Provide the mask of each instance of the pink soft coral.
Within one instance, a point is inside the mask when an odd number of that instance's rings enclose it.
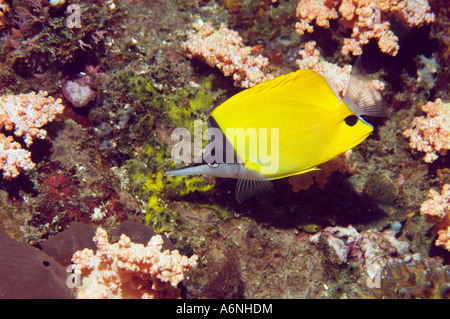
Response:
[[[153,236],[146,246],[131,242],[130,238],[122,234],[118,242],[114,244],[109,244],[108,235],[104,229],[98,227],[94,240],[97,246],[96,253],[89,249],[78,251],[72,256],[76,278],[82,277],[82,285],[77,290],[77,298],[158,298],[180,298],[180,290],[176,287],[184,278],[184,271],[196,266],[198,257],[194,255],[189,258],[180,254],[177,250],[171,251],[167,250],[161,252],[163,241],[160,235]]]
[[[422,203],[420,210],[421,214],[426,216],[428,221],[432,223],[437,223],[434,230],[438,237],[436,241],[436,245],[441,246],[450,251],[450,183],[443,186],[441,194],[431,188],[428,195],[429,199]]]
[[[439,155],[446,155],[448,150],[450,149],[450,103],[443,103],[442,99],[438,99],[434,102],[429,102],[422,107],[422,109],[427,115],[414,118],[413,122],[411,124],[411,128],[404,131],[403,135],[410,138],[410,147],[426,153],[424,161],[428,163],[431,163],[437,159]]]
[[[32,92],[27,94],[10,95],[4,95],[0,97],[0,129],[4,129],[10,131],[14,130],[14,135],[18,137],[23,137],[23,140],[27,146],[31,145],[34,139],[44,139],[47,133],[43,126],[54,119],[59,114],[63,112],[64,108],[61,99],[56,99],[52,97],[47,97],[47,92],[41,91],[37,93]],[[8,179],[17,177],[21,170],[29,170],[35,167],[34,163],[30,159],[31,154],[29,151],[22,149],[21,145],[11,136],[6,136],[0,132],[0,167],[3,171],[3,178]]]
[[[397,36],[390,29],[390,23],[386,20],[389,16],[393,16],[407,26],[418,26],[428,23],[433,22],[435,17],[433,13],[430,13],[430,7],[427,0],[317,0],[300,0],[297,9],[297,15],[300,20],[296,25],[297,32],[301,35],[306,31],[312,33],[313,29],[312,23],[314,20],[317,25],[322,27],[329,28],[329,21],[338,18],[340,14],[343,18],[342,23],[346,26],[352,29],[351,37],[344,39],[342,50],[342,54],[346,55],[351,52],[355,55],[362,55],[362,47],[369,42],[370,39],[377,39],[381,51],[394,56],[397,54],[399,48]]]
[[[210,23],[205,23],[201,22],[194,25],[198,32],[187,32],[188,40],[182,44],[182,46],[190,58],[194,56],[201,57],[209,66],[216,67],[222,71],[225,76],[232,76],[235,81],[235,85],[248,88],[266,80],[273,78],[275,76],[263,73],[262,68],[266,67],[269,63],[268,59],[260,55],[253,54],[251,47],[244,46],[242,39],[238,33],[225,27],[224,25],[220,26],[219,30],[215,30]]]

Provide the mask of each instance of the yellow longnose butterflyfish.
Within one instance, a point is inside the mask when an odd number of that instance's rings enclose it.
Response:
[[[271,180],[282,178],[317,170],[317,166],[332,159],[359,144],[373,131],[373,126],[363,119],[361,115],[378,116],[386,116],[386,109],[381,96],[357,63],[353,69],[344,97],[340,99],[335,87],[322,76],[311,70],[303,69],[260,83],[233,96],[213,110],[208,121],[210,142],[203,153],[201,162],[191,164],[185,167],[167,171],[165,175],[176,176],[198,174],[210,175],[217,177],[238,179],[235,196],[238,202],[268,190],[272,185]]]

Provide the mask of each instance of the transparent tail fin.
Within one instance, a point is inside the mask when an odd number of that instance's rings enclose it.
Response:
[[[387,107],[380,93],[376,88],[374,84],[363,69],[361,60],[359,57],[358,59],[353,67],[350,79],[344,97],[344,101],[354,114],[358,116],[365,115],[383,117],[389,116],[388,115]]]

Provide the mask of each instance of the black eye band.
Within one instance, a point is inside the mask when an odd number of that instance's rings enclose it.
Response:
[[[232,146],[223,132],[223,131],[217,122],[214,118],[215,117],[210,116],[208,120],[208,128],[214,128],[220,130],[221,133],[219,137],[215,136],[213,137],[216,138],[222,138],[222,142],[218,144],[221,145],[225,148],[222,150],[222,159],[216,159],[220,163],[237,163],[237,157]],[[216,150],[214,149],[207,148],[205,152],[206,153],[210,152],[211,155],[216,156],[215,152]],[[229,162],[227,159],[231,157],[233,161]],[[232,153],[231,155],[226,153],[231,151]],[[206,163],[205,159],[203,157],[202,161]],[[214,139],[209,141],[210,144]],[[208,163],[211,164],[215,164],[215,160],[214,163]]]

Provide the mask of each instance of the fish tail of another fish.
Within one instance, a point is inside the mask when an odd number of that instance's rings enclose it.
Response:
[[[373,82],[365,72],[362,66],[361,59],[359,58],[353,67],[351,75],[343,100],[355,115],[359,116],[364,115],[383,117],[388,116],[387,108],[382,96],[375,86]]]

